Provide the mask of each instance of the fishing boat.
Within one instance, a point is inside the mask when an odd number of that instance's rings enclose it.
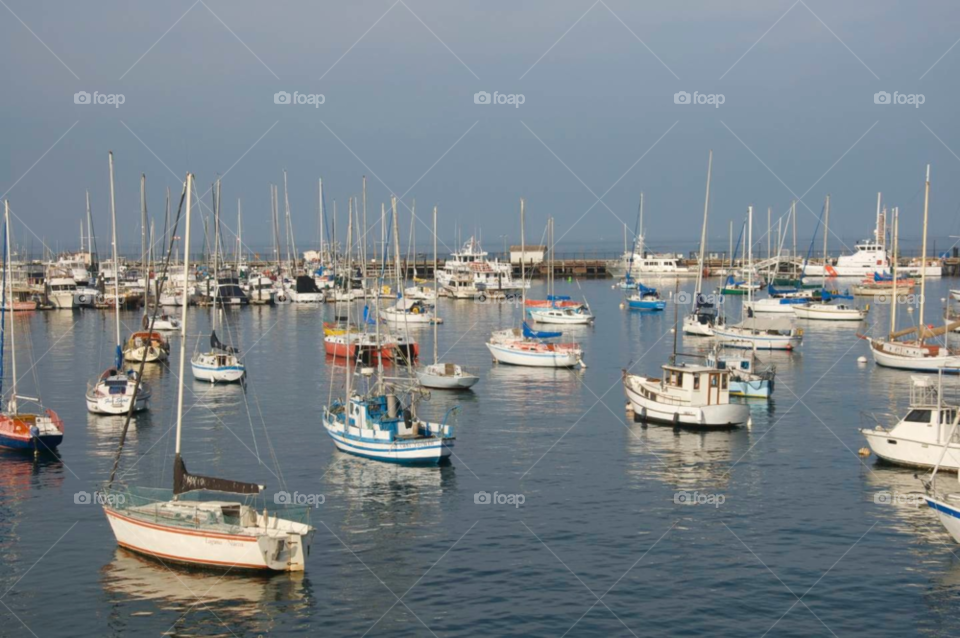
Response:
[[[416,372],[418,381],[422,387],[433,389],[465,390],[470,388],[479,381],[479,377],[469,372],[463,367],[455,363],[439,363],[438,334],[438,326],[435,321],[433,332],[433,363],[429,365],[418,368]],[[434,258],[434,273],[437,269],[437,240],[436,227],[437,207],[434,207],[433,216]],[[434,293],[439,293],[439,285],[435,278],[434,283]]]
[[[64,434],[64,424],[58,415],[52,410],[43,408],[39,398],[20,396],[17,391],[17,372],[15,315],[11,315],[10,331],[11,361],[12,370],[10,398],[0,413],[0,448],[31,452],[37,454],[54,451],[62,442]],[[3,280],[0,284],[0,292],[5,298],[12,290],[13,278],[10,274],[8,258],[12,255],[11,246],[9,214],[9,203],[4,199]],[[6,312],[0,304],[0,394],[2,394],[3,364],[3,351],[6,340]],[[34,413],[19,410],[20,400],[36,403],[41,411]]]
[[[376,368],[366,367],[361,369],[360,381],[354,384],[355,369],[353,358],[347,358],[345,362],[344,387],[343,397],[335,400],[322,410],[322,424],[338,449],[349,454],[383,462],[414,465],[435,465],[446,461],[452,453],[455,441],[453,425],[446,422],[456,409],[449,410],[441,423],[428,422],[417,415],[421,391],[418,384],[407,385],[402,377],[387,379],[384,374],[382,358],[378,359]],[[380,346],[380,322],[375,322],[376,343]],[[396,217],[396,198],[392,196],[391,200],[395,221]],[[352,217],[348,229],[348,247],[351,243]],[[347,308],[347,325],[349,325],[350,304]],[[380,308],[377,298],[374,317]]]
[[[730,403],[730,371],[702,365],[681,364],[662,365],[663,377],[647,377],[628,373],[625,369],[622,376],[625,393],[636,418],[642,421],[657,424],[703,428],[730,428],[749,424],[750,416],[749,406]]]
[[[73,309],[75,306],[75,301],[77,289],[77,285],[76,281],[69,277],[58,276],[50,278],[47,284],[47,296],[52,305],[58,309]]]
[[[324,292],[317,287],[314,277],[309,275],[298,275],[294,286],[288,290],[292,302],[301,304],[308,303],[322,303],[324,300]]]
[[[308,509],[300,508],[298,521],[282,517],[278,511],[260,510],[248,500],[264,491],[264,485],[190,474],[187,470],[181,451],[184,408],[184,377],[187,312],[184,302],[181,333],[180,364],[172,490],[114,485],[115,474],[122,446],[118,449],[113,471],[104,493],[104,512],[120,547],[158,560],[196,567],[214,568],[228,571],[245,570],[264,572],[303,571],[314,529],[306,522]],[[192,175],[187,175],[186,246],[190,236],[190,191],[192,187]],[[213,501],[201,498],[205,492],[219,493]],[[184,269],[189,269],[189,258],[185,258]]]
[[[757,360],[755,356],[736,356],[723,353],[718,349],[710,353],[707,357],[707,366],[730,371],[729,388],[730,396],[769,399],[772,395],[775,388],[776,366],[771,364],[760,370],[756,369]]]
[[[577,343],[556,343],[551,340],[562,337],[562,332],[534,331],[525,321],[521,321],[521,327],[494,331],[486,344],[495,362],[520,366],[558,368],[571,368],[579,365],[585,367],[582,360],[583,350]],[[524,228],[525,200],[521,198],[520,212],[521,232],[521,245],[525,245]],[[521,276],[524,283],[526,281],[525,270],[525,260],[521,259]],[[526,290],[525,284],[522,289],[522,308],[525,308]]]
[[[859,432],[865,437],[872,452],[885,462],[910,467],[927,469],[935,467],[940,458],[940,469],[960,470],[960,437],[948,438],[950,428],[957,416],[958,406],[945,403],[942,396],[942,374],[936,379],[929,376],[912,375],[908,412],[891,427],[874,414],[862,412],[860,420],[875,424],[873,428],[862,427]],[[946,445],[946,454],[941,453]]]
[[[960,321],[935,328],[928,327],[924,321],[926,282],[926,277],[922,267],[920,275],[919,319],[916,326],[896,331],[898,278],[897,267],[895,263],[892,278],[891,296],[893,300],[890,331],[885,339],[858,335],[870,344],[870,351],[876,363],[880,366],[904,370],[931,372],[942,371],[952,373],[960,373],[960,351],[927,341],[939,336],[945,336],[951,331],[960,326]],[[923,224],[922,259],[926,263],[930,183],[930,164],[926,168]]]
[[[638,282],[636,292],[626,297],[627,305],[631,310],[652,311],[663,311],[666,306],[666,302],[661,296],[657,289],[653,288],[649,288]]]
[[[120,277],[114,276],[113,281],[113,307],[115,323],[116,349],[114,365],[89,382],[85,396],[88,411],[95,414],[117,415],[146,410],[152,393],[149,385],[140,379],[138,373],[131,369],[124,371],[123,367],[124,363],[120,329],[120,303],[116,302],[122,298],[119,288]],[[116,212],[114,190],[113,154],[109,152],[110,200],[112,224],[113,263],[119,263],[117,253]]]

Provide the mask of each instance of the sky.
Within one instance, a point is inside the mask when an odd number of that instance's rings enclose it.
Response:
[[[242,201],[244,241],[255,252],[271,244],[269,190],[288,171],[291,217],[299,249],[315,248],[318,236],[317,178],[322,178],[328,218],[336,200],[343,234],[347,199],[359,195],[366,174],[368,219],[396,194],[404,244],[416,198],[418,244],[429,247],[432,206],[438,206],[440,252],[455,246],[457,235],[482,234],[488,250],[519,241],[519,199],[525,197],[527,241],[538,243],[549,217],[554,217],[559,250],[622,245],[625,225],[633,235],[640,193],[644,192],[644,229],[652,247],[695,248],[702,222],[708,151],[714,152],[708,241],[720,251],[726,246],[730,220],[739,228],[750,205],[757,207],[754,238],[763,244],[768,206],[777,220],[797,198],[801,249],[809,243],[826,195],[831,194],[831,250],[839,250],[872,231],[878,190],[887,206],[899,206],[905,244],[921,236],[925,165],[932,164],[930,238],[943,250],[960,234],[960,134],[955,111],[960,98],[960,4],[950,0],[913,3],[884,0],[838,3],[821,0],[630,2],[623,0],[443,2],[439,0],[357,0],[353,2],[255,2],[243,0],[172,0],[160,3],[3,1],[0,11],[3,101],[0,187],[16,218],[15,239],[32,250],[77,248],[88,189],[100,247],[109,229],[107,151],[115,152],[120,245],[126,251],[140,250],[139,175],[147,174],[148,213],[161,225],[165,188],[178,192],[185,172],[193,172],[202,193],[221,174],[226,233],[236,230],[237,199]],[[305,103],[275,103],[279,91]]]

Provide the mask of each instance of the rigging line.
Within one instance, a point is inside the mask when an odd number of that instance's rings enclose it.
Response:
[[[129,427],[136,405],[143,379],[147,356],[143,356],[141,360],[130,402],[130,406],[127,412],[107,486],[111,485],[116,476]],[[182,190],[180,202],[161,272],[161,277],[157,287],[157,295],[158,301],[162,292],[169,268],[174,245],[174,237],[177,233],[186,196],[187,179],[185,180]],[[155,304],[147,332],[153,334],[156,320],[161,305]],[[119,278],[119,264],[114,264],[115,277]],[[113,301],[116,305],[115,312],[119,312],[119,297]],[[188,259],[189,246],[186,246],[184,259]],[[149,341],[146,347],[149,352]],[[112,154],[111,156],[111,171],[112,169]],[[184,287],[188,282],[184,281]],[[149,289],[149,280],[147,284]]]

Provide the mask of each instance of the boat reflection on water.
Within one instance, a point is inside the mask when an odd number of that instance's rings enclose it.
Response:
[[[91,453],[96,456],[111,459],[115,455],[120,435],[127,417],[123,415],[100,415],[87,412],[87,430],[91,437]],[[148,410],[136,413],[132,416],[126,437],[127,445],[136,446],[140,436],[140,430],[151,425],[154,421],[151,417],[152,411]]]
[[[869,468],[865,475],[865,500],[876,509],[872,514],[880,520],[880,525],[914,538],[921,538],[925,544],[942,545],[954,549],[952,539],[939,521],[935,513],[924,501],[924,487],[921,480],[930,473],[879,463],[870,463],[870,458],[865,461]],[[946,480],[952,480],[952,475],[946,474]]]
[[[256,635],[271,632],[281,623],[288,627],[300,618],[307,619],[312,603],[312,586],[302,572],[285,572],[268,575],[241,573],[220,573],[197,570],[172,569],[163,564],[143,558],[117,547],[112,561],[102,567],[100,581],[109,611],[108,624],[116,634],[147,634],[157,626],[156,617],[144,622],[143,632],[138,627],[137,618],[163,614],[169,618],[166,635]]]
[[[669,427],[628,423],[628,430],[625,434],[627,449],[631,456],[627,471],[629,477],[636,480],[638,485],[649,479],[657,480],[674,489],[710,491],[723,490],[728,488],[735,458],[741,456],[751,445],[751,432],[747,429],[711,431],[676,429]]]
[[[577,411],[581,411],[581,375],[586,373],[581,369],[541,368],[495,364],[486,373],[484,383],[497,388],[497,401],[503,406],[506,413],[520,415],[536,410],[546,414],[554,414],[566,418]]]

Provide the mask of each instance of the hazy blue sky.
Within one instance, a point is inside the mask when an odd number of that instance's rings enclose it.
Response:
[[[146,172],[150,213],[161,214],[164,190],[190,169],[203,190],[222,172],[224,208],[231,226],[242,197],[247,242],[257,248],[268,242],[269,182],[282,183],[282,169],[289,170],[291,208],[301,249],[317,238],[317,177],[324,177],[328,210],[336,198],[341,214],[367,174],[370,215],[395,191],[429,220],[429,206],[440,205],[440,237],[451,246],[455,225],[479,229],[492,250],[505,232],[518,241],[518,198],[528,198],[528,238],[537,239],[551,214],[564,244],[622,238],[622,221],[633,227],[640,190],[645,191],[649,240],[692,246],[699,234],[708,148],[715,150],[710,237],[722,248],[729,223],[754,203],[765,227],[767,205],[779,216],[801,195],[800,234],[809,238],[826,192],[832,195],[831,228],[848,242],[871,230],[878,189],[888,204],[901,206],[903,236],[919,236],[924,164],[933,164],[931,223],[940,248],[960,229],[960,129],[957,124],[960,16],[956,0],[842,2],[818,0],[642,2],[578,0],[457,2],[430,0],[327,2],[170,1],[158,3],[6,1],[0,9],[0,47],[3,53],[3,136],[0,184],[17,216],[52,247],[77,244],[86,188],[90,189],[101,242],[108,227],[107,150],[115,151],[122,243],[139,245],[138,176]],[[323,106],[274,104],[276,91],[325,95]],[[73,103],[77,91],[124,95],[122,106]],[[522,106],[473,103],[477,91],[524,95]],[[673,103],[677,91],[724,95],[722,106]],[[922,106],[873,103],[877,91],[924,95]],[[17,238],[29,244],[32,235],[18,223]],[[404,230],[410,213],[401,206]]]

